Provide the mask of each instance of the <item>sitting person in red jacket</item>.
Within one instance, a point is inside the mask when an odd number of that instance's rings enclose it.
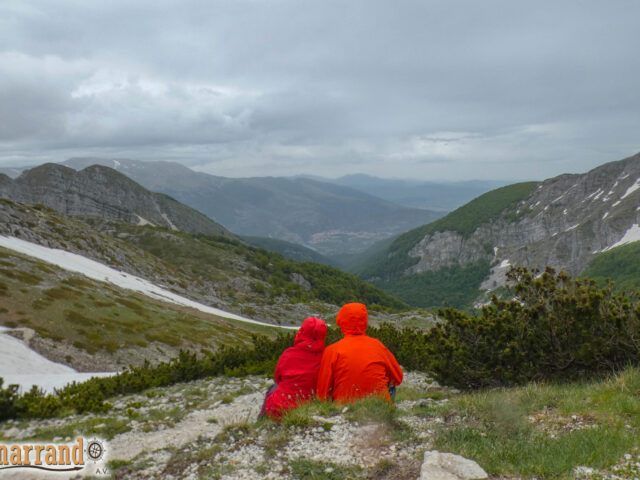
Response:
[[[403,379],[403,372],[393,354],[378,340],[365,335],[368,319],[366,306],[360,303],[351,303],[343,306],[338,313],[336,321],[345,337],[325,349],[321,361],[317,387],[317,397],[322,400],[333,400],[344,403],[370,395],[379,395],[391,402],[389,390],[400,384]]]
[[[276,385],[268,391],[261,412],[261,416],[266,415],[274,419],[279,419],[285,411],[298,405],[304,401],[314,396],[316,387],[320,362],[325,345],[325,340],[327,329],[325,322],[319,318],[309,317],[303,323],[295,337],[294,346],[286,349],[279,358],[275,371],[275,379]]]

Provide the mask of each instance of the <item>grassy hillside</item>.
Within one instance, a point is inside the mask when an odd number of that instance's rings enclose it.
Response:
[[[446,267],[440,270],[424,272],[414,275],[396,278],[385,281],[375,282],[379,287],[405,302],[413,306],[424,308],[442,307],[444,305],[460,309],[467,309],[480,294],[479,287],[490,271],[489,261],[481,261],[476,264],[463,267],[457,266]]]
[[[480,225],[500,216],[509,219],[517,220],[514,208],[517,203],[530,195],[539,183],[535,182],[525,182],[502,187],[482,195],[438,220],[412,230],[398,237],[389,247],[386,251],[369,261],[359,269],[358,274],[360,278],[367,279],[377,278],[382,279],[388,279],[400,277],[406,269],[417,263],[418,259],[407,254],[426,235],[441,231],[455,231],[466,237],[473,233]]]
[[[43,341],[38,345],[59,361],[82,368],[82,361],[95,353],[112,357],[111,365],[139,364],[143,359],[167,358],[176,354],[179,349],[201,352],[213,351],[222,345],[245,345],[251,343],[251,334],[267,334],[272,336],[282,329],[239,322],[210,315],[188,308],[162,302],[63,270],[55,266],[0,247],[0,324],[10,328],[25,327],[33,329]]]
[[[640,289],[640,242],[633,243],[621,246],[600,254],[594,258],[588,268],[584,271],[582,275],[597,281],[601,285],[605,284],[607,279],[614,281],[615,285],[615,291],[620,293],[625,292],[638,292]]]
[[[381,290],[335,268],[317,264],[291,261],[281,256],[223,236],[196,236],[176,231],[148,226],[138,226],[95,217],[79,219],[66,217],[45,206],[26,206],[0,198],[0,233],[80,254],[117,269],[145,278],[178,294],[218,308],[278,324],[297,323],[306,316],[314,314],[329,318],[344,301],[360,300],[377,309],[404,308],[404,304]]]
[[[374,308],[391,309],[405,309],[406,305],[380,289],[336,268],[311,262],[298,262],[286,259],[280,254],[249,246],[227,237],[194,235],[149,226],[139,227],[133,225],[98,222],[106,229],[125,241],[150,253],[201,281],[215,283],[224,282],[237,274],[237,270],[242,270],[244,276],[242,280],[230,281],[223,294],[232,297],[238,302],[276,303],[284,301],[296,303],[318,301],[338,306],[351,301],[363,302]]]
[[[287,259],[298,261],[310,261],[326,265],[337,266],[331,259],[311,249],[298,244],[274,238],[251,236],[240,236],[241,239],[253,246],[283,255]]]
[[[638,453],[640,425],[640,398],[632,393],[640,388],[640,371],[636,368],[629,369],[604,380],[559,385],[535,383],[520,388],[495,390],[456,396],[439,408],[416,408],[424,415],[430,416],[437,412],[446,418],[459,419],[439,429],[433,445],[438,450],[456,453],[475,460],[489,473],[497,476],[533,478],[574,478],[574,468],[583,465],[603,472],[590,478],[599,479],[639,478],[640,468]]]

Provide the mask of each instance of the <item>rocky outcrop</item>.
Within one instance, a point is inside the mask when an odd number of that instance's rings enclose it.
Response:
[[[99,217],[124,221],[135,224],[150,224],[193,233],[197,233],[231,235],[226,229],[199,212],[180,203],[167,195],[151,192],[124,175],[110,168],[96,165],[88,167],[78,172],[70,168],[57,164],[45,164],[25,172],[15,180],[0,174],[0,196],[19,202],[29,204],[42,204],[68,215]]]
[[[509,264],[543,268],[548,265],[563,269],[572,274],[578,274],[586,268],[595,255],[621,243],[636,239],[633,229],[640,225],[640,154],[624,160],[606,164],[582,175],[564,175],[542,182],[529,197],[521,201],[510,215],[503,215],[481,225],[469,236],[453,231],[440,231],[424,236],[408,253],[419,261],[404,273],[411,274],[440,269],[452,265],[464,266],[488,259],[494,265],[493,280],[504,278],[499,275]]]

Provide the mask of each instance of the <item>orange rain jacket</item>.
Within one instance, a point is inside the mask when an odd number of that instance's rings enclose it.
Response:
[[[320,400],[334,400],[342,403],[373,394],[380,395],[391,402],[388,390],[389,384],[398,385],[402,382],[403,376],[402,370],[392,353],[378,340],[365,335],[368,317],[365,305],[358,303],[345,304],[338,313],[336,322],[344,335],[343,339],[325,348],[322,357],[318,376],[317,395]]]

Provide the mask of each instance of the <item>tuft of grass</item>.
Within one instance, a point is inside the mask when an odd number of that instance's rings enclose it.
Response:
[[[281,420],[281,424],[286,427],[300,427],[305,428],[314,424],[313,416],[330,417],[338,414],[342,411],[343,407],[332,402],[325,402],[314,399],[300,405],[296,408],[286,411]]]
[[[289,462],[290,470],[294,477],[303,480],[343,480],[361,478],[362,469],[357,466],[353,466],[330,463],[319,462],[303,458],[298,458]]]
[[[290,438],[289,431],[276,429],[269,432],[266,437],[264,442],[265,458],[272,458],[276,456],[278,452],[281,452],[285,448],[289,441]]]
[[[371,396],[359,400],[350,404],[348,409],[345,414],[348,419],[362,424],[375,423],[379,423],[385,425],[391,425],[395,422],[397,415],[397,411],[391,403],[380,397],[376,396]]]
[[[9,278],[14,279],[18,281],[32,286],[37,285],[43,281],[43,278],[37,275],[31,273],[16,269],[9,270],[0,268],[0,274],[2,274]]]

